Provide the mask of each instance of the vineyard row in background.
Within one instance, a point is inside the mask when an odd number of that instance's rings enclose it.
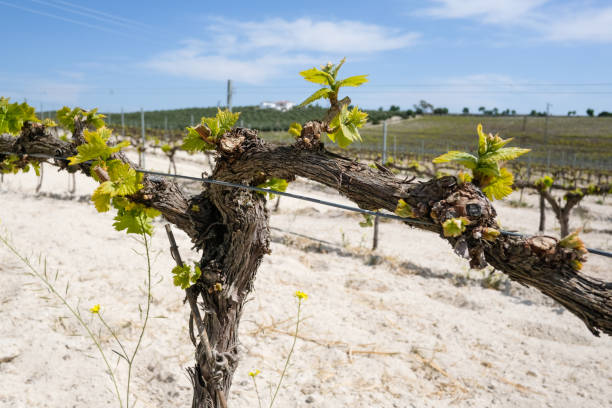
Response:
[[[578,169],[603,174],[612,174],[612,118],[604,117],[493,117],[471,116],[443,116],[428,115],[410,119],[392,118],[387,121],[387,153],[390,157],[421,161],[428,161],[437,156],[451,150],[474,152],[476,147],[474,140],[476,125],[481,122],[486,132],[497,133],[506,138],[514,138],[513,145],[532,149],[531,153],[518,159],[521,165],[550,172],[560,168],[565,170]],[[361,131],[363,142],[352,144],[343,154],[371,159],[383,152],[383,124],[377,125],[366,125]],[[185,125],[177,129],[151,126],[149,120],[151,113],[144,112],[145,134],[150,138],[157,138],[164,142],[181,140],[185,134]],[[237,125],[258,129],[262,138],[272,142],[291,143],[293,138],[287,131],[263,131],[242,116]],[[119,123],[111,121],[110,125],[117,134],[123,134],[135,141],[140,140],[142,133],[142,116],[138,123],[126,123],[125,128]],[[297,122],[303,123],[317,115],[320,108],[306,108],[312,116],[292,118]],[[192,124],[190,117],[183,124]]]

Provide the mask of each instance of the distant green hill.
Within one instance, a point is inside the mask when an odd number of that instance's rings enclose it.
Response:
[[[514,137],[512,145],[531,148],[533,153],[522,157],[518,161],[532,161],[541,165],[551,165],[598,169],[612,171],[612,117],[575,117],[553,116],[549,117],[517,115],[505,116],[465,115],[429,115],[407,118],[408,112],[395,110],[389,111],[380,110],[368,110],[370,122],[361,131],[364,140],[349,147],[349,151],[356,151],[378,153],[382,151],[382,121],[393,116],[403,116],[401,120],[393,120],[388,123],[388,156],[414,154],[425,157],[431,157],[450,150],[461,150],[474,151],[476,144],[476,125],[482,123],[486,132],[499,133],[503,138]],[[289,142],[293,139],[286,131],[292,122],[304,123],[310,120],[323,118],[328,109],[318,106],[296,108],[283,112],[272,109],[261,109],[256,106],[237,106],[232,111],[241,113],[237,126],[259,129],[261,137],[276,142],[280,141]],[[198,122],[202,116],[214,116],[217,107],[150,111],[145,111],[145,124],[148,136],[175,139],[181,138],[185,132],[185,127]],[[141,112],[124,113],[126,133],[135,137],[140,136]],[[107,121],[116,131],[120,131],[121,117],[119,113],[110,113]],[[167,122],[168,133],[164,131]]]
[[[262,109],[256,106],[235,106],[232,111],[241,113],[238,126],[247,127],[263,131],[286,130],[294,122],[303,123],[310,120],[321,119],[328,109],[322,107],[312,106],[301,108],[296,108],[283,112],[273,109]],[[191,108],[157,111],[145,111],[145,127],[152,129],[165,129],[166,123],[169,130],[182,130],[194,123],[199,123],[200,118],[204,116],[210,117],[216,115],[217,107],[208,107],[206,108]],[[141,127],[141,112],[130,112],[124,114],[125,126],[130,127]],[[111,112],[110,119],[113,126],[118,126],[121,122],[121,114]]]
[[[304,123],[310,120],[321,119],[326,115],[327,108],[316,106],[311,106],[300,108],[296,108],[283,112],[273,109],[262,109],[257,106],[235,106],[232,111],[241,113],[238,125],[264,131],[283,131],[288,129],[292,122]],[[202,116],[214,116],[217,110],[216,106],[205,108],[190,108],[170,110],[145,111],[145,127],[151,129],[166,129],[166,123],[168,130],[182,130],[193,123],[198,123]],[[375,123],[401,113],[396,111],[368,110],[370,120]],[[128,112],[123,114],[126,127],[141,127],[141,112]],[[121,125],[121,113],[106,113],[114,127]]]
[[[504,138],[515,138],[511,145],[533,149],[531,153],[521,157],[518,161],[543,165],[576,167],[612,171],[612,117],[549,117],[525,116],[440,115],[426,115],[415,118],[387,122],[387,156],[401,156],[412,154],[427,158],[431,158],[450,150],[475,151],[477,142],[476,129],[478,124],[482,123],[486,133],[498,133]],[[360,131],[364,142],[350,145],[347,153],[370,152],[378,154],[382,153],[383,135],[383,125],[368,124]],[[275,142],[280,141],[288,142],[292,137],[286,132],[263,132],[262,137]]]

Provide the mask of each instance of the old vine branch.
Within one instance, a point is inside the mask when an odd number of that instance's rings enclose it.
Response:
[[[583,254],[572,249],[563,247],[557,239],[546,237],[517,237],[501,235],[492,241],[481,239],[482,228],[498,228],[495,220],[496,212],[484,195],[470,183],[459,184],[454,177],[445,177],[424,182],[405,182],[386,172],[374,170],[363,164],[326,151],[317,136],[304,143],[304,135],[292,146],[272,146],[259,139],[256,132],[248,129],[235,129],[223,135],[218,145],[219,163],[214,175],[226,181],[255,184],[265,177],[277,177],[293,180],[297,176],[304,177],[335,189],[361,207],[372,210],[395,210],[400,198],[412,208],[415,217],[440,224],[447,219],[463,216],[471,220],[466,233],[458,237],[445,238],[459,253],[464,246],[473,266],[482,266],[489,263],[519,283],[533,287],[557,301],[582,320],[593,334],[598,335],[600,331],[612,335],[612,284],[584,275],[577,270],[576,263],[583,261]],[[161,211],[167,219],[189,234],[194,240],[214,222],[214,211],[193,213],[187,200],[175,183],[152,177],[145,177],[145,188],[134,198]],[[0,135],[0,150],[24,154],[39,153],[64,156],[75,154],[75,145],[53,137],[40,125],[28,124],[17,138],[7,135]],[[440,234],[441,227],[419,226]],[[68,171],[80,170],[90,174],[84,164]],[[204,193],[198,197],[198,204],[207,201]],[[66,162],[55,162],[59,167],[66,168]]]
[[[467,232],[475,232],[458,238],[445,238],[456,248],[460,240],[466,239],[471,262],[475,266],[481,266],[485,262],[508,275],[512,280],[535,288],[559,302],[582,320],[593,334],[598,335],[600,331],[612,335],[612,284],[585,275],[576,270],[576,263],[584,260],[584,254],[560,245],[557,239],[545,237],[517,237],[501,235],[491,242],[479,238],[477,232],[479,227],[497,227],[495,220],[496,212],[490,203],[478,189],[469,183],[460,185],[454,177],[445,177],[424,182],[405,182],[386,172],[374,170],[364,164],[327,152],[315,136],[308,145],[299,139],[294,146],[272,146],[260,140],[253,130],[237,129],[224,135],[224,139],[229,139],[221,146],[231,146],[231,149],[219,149],[229,166],[226,172],[234,181],[247,182],[263,171],[267,177],[279,177],[291,180],[298,176],[304,177],[333,188],[363,208],[372,210],[385,209],[393,212],[401,198],[412,207],[415,217],[439,223],[451,217],[466,216],[472,222]],[[419,228],[440,232],[441,228],[419,226]],[[469,206],[477,209],[470,213]]]
[[[144,188],[136,193],[131,199],[136,202],[148,205],[158,210],[172,223],[187,233],[192,239],[196,239],[197,233],[197,220],[202,218],[202,214],[192,214],[188,201],[178,185],[174,181],[152,176],[145,176],[142,183]],[[0,134],[0,151],[18,154],[39,154],[57,157],[69,157],[77,154],[76,147],[84,142],[82,135],[82,128],[77,121],[73,142],[65,141],[58,138],[46,127],[38,123],[26,122],[21,132],[17,137],[7,134]],[[91,166],[87,163],[69,166],[66,160],[53,160],[52,164],[71,173],[80,172],[91,177],[90,170]],[[130,165],[134,168],[138,168],[123,153],[119,152],[112,156]],[[5,158],[0,153],[0,159]],[[32,160],[40,160],[33,157]]]

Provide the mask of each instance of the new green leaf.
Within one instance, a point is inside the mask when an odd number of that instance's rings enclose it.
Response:
[[[91,198],[98,212],[105,212],[110,209],[110,205],[111,199],[114,193],[114,189],[111,181],[105,181],[96,188],[93,193]]]
[[[201,275],[201,271],[198,265],[194,265],[194,269],[187,265],[177,266],[173,268],[172,273],[174,275],[173,280],[174,285],[179,287],[184,290],[195,284]]]
[[[358,130],[361,127],[367,122],[367,113],[362,112],[355,106],[350,112],[344,104],[340,113],[331,121],[330,126],[333,130],[327,136],[340,147],[345,148],[353,142],[362,140]]]
[[[57,112],[56,116],[59,123],[65,128],[74,133],[75,129],[74,120],[79,118],[85,122],[85,124],[92,126],[97,129],[98,129],[104,126],[104,118],[107,116],[97,113],[97,108],[87,111],[78,107],[71,109],[65,106]]]
[[[302,125],[299,123],[295,122],[291,124],[288,130],[289,133],[295,137],[300,137],[301,135],[302,129]]]
[[[327,72],[321,70],[317,68],[313,68],[300,72],[300,73],[307,81],[319,84],[327,85],[331,86],[334,82],[334,78]]]
[[[328,97],[333,92],[332,89],[328,88],[321,88],[308,97],[308,98],[298,105],[300,107],[305,106],[317,100]]]
[[[491,200],[504,198],[512,193],[512,186],[514,182],[514,178],[512,174],[505,168],[500,168],[500,176],[493,179],[490,183],[485,186],[482,190],[487,196]]]
[[[183,141],[182,148],[187,151],[192,153],[198,151],[202,151],[214,149],[216,143],[220,136],[232,129],[239,117],[239,112],[234,113],[226,110],[219,109],[215,117],[201,117],[201,126],[191,127],[187,127],[188,134]]]
[[[552,177],[548,176],[544,176],[536,181],[535,183],[536,187],[546,190],[553,186],[554,181]]]
[[[20,132],[23,126],[26,121],[39,122],[38,118],[35,115],[35,109],[26,103],[9,103],[9,98],[0,97],[0,134],[5,133],[16,134]]]
[[[218,109],[217,118],[219,125],[219,136],[226,132],[232,129],[235,124],[240,116],[240,112],[233,113],[228,110],[221,111],[223,110]]]
[[[256,186],[260,188],[265,188],[282,192],[285,192],[288,185],[288,182],[284,179],[272,177],[265,182]],[[264,195],[268,194],[270,199],[273,199],[275,196],[275,194],[270,192],[265,193],[263,192],[257,192]]]
[[[362,214],[364,218],[364,221],[360,222],[359,221],[359,226],[363,228],[370,227],[372,227],[374,218],[371,214]]]
[[[433,159],[433,163],[444,163],[452,161],[455,161],[469,169],[475,169],[478,163],[478,159],[476,157],[469,153],[458,151],[450,151],[446,153]]]
[[[357,75],[359,76],[354,76],[346,78],[340,81],[338,81],[337,86],[338,88],[343,86],[356,87],[357,87],[367,82],[368,82],[367,75]]]
[[[470,222],[467,218],[463,217],[453,218],[447,220],[442,224],[443,228],[443,232],[445,237],[458,237],[466,230],[466,226],[470,224]]]
[[[153,232],[152,219],[160,215],[159,211],[151,208],[148,208],[141,204],[130,203],[126,206],[122,207],[119,205],[115,205],[118,209],[113,226],[118,231],[126,230],[126,233],[132,233],[141,235],[144,234],[151,236]]]
[[[415,218],[415,215],[413,210],[411,206],[402,199],[399,199],[398,202],[395,212],[395,214],[403,218]]]
[[[182,149],[188,152],[193,153],[197,151],[203,151],[210,150],[215,148],[215,146],[211,144],[206,142],[202,137],[195,129],[191,127],[187,127],[188,134],[183,140]]]
[[[101,127],[95,131],[84,130],[83,135],[87,143],[77,146],[78,155],[69,157],[69,164],[73,165],[96,159],[106,160],[113,154],[119,151],[124,147],[129,146],[129,141],[123,141],[114,146],[108,146],[107,143],[112,133],[112,130],[105,127]]]
[[[500,162],[507,161],[515,159],[524,154],[528,153],[531,149],[526,149],[514,147],[509,148],[500,148],[499,150],[495,150],[490,153],[484,154],[481,159],[484,162]]]

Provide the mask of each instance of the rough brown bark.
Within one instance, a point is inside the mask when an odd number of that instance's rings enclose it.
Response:
[[[404,182],[386,171],[374,170],[365,165],[325,151],[320,144],[313,145],[311,149],[302,149],[291,146],[272,147],[258,140],[248,130],[237,130],[225,137],[242,140],[237,150],[242,152],[230,165],[233,174],[246,175],[262,170],[268,176],[281,177],[291,180],[296,176],[307,177],[337,190],[363,208],[372,210],[383,209],[394,211],[400,197],[413,207],[416,218],[436,222],[438,226],[419,226],[417,227],[440,233],[439,224],[448,218],[465,215],[467,204],[473,204],[479,207],[481,215],[468,217],[472,222],[465,237],[473,265],[482,267],[482,261],[488,262],[517,282],[534,287],[561,303],[584,322],[593,334],[598,334],[600,330],[612,335],[612,284],[590,278],[575,270],[572,262],[583,260],[583,254],[561,247],[554,238],[501,236],[493,243],[477,238],[481,227],[494,227],[495,211],[479,190],[470,184],[459,185],[454,177],[445,177],[427,182]],[[457,248],[458,240],[448,237],[449,242]]]
[[[394,211],[400,198],[411,206],[415,218],[432,223],[417,227],[441,234],[441,223],[450,218],[464,216],[472,222],[461,237],[446,238],[459,254],[467,256],[474,267],[482,267],[488,262],[517,282],[534,287],[561,303],[584,322],[594,335],[601,331],[612,335],[612,284],[590,278],[574,270],[575,261],[583,260],[583,253],[560,246],[555,238],[499,236],[492,242],[482,239],[485,228],[496,228],[495,211],[481,191],[469,183],[459,184],[453,176],[422,182],[414,182],[398,179],[382,166],[375,170],[363,164],[326,151],[317,132],[324,128],[321,123],[314,122],[304,126],[303,136],[292,146],[272,146],[259,139],[256,132],[248,129],[234,129],[219,139],[216,164],[211,178],[255,186],[270,177],[280,177],[292,181],[299,175],[335,189],[364,209]],[[160,210],[165,218],[187,233],[202,254],[201,262],[202,276],[190,290],[190,299],[201,301],[202,322],[212,350],[212,362],[208,361],[201,344],[196,347],[196,363],[190,371],[194,386],[193,407],[220,407],[219,393],[228,395],[237,362],[237,332],[244,303],[252,288],[256,272],[264,255],[269,252],[269,228],[264,196],[253,192],[214,185],[204,186],[200,194],[186,198],[176,183],[152,176],[144,176],[144,188],[130,198]],[[50,135],[41,125],[27,124],[18,138],[0,134],[0,150],[23,154],[47,154],[65,157],[76,154],[76,143],[64,142]],[[66,161],[56,160],[54,164],[71,172],[81,171],[89,175],[89,165],[67,166]],[[117,158],[129,162],[124,155],[118,153]]]

